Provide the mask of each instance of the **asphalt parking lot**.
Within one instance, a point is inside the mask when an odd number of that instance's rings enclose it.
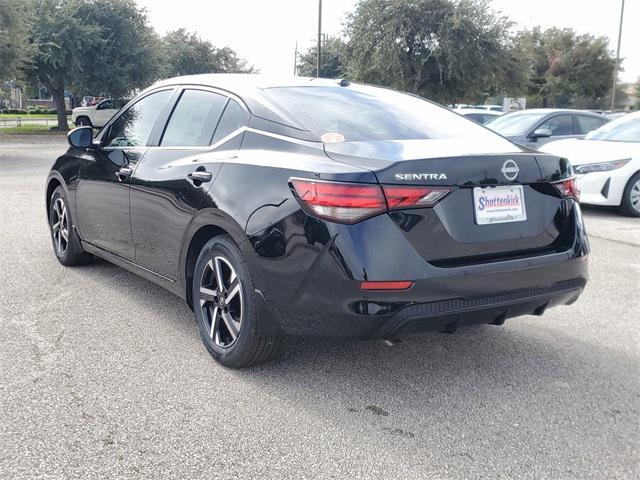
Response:
[[[62,268],[52,253],[43,204],[44,179],[55,157],[65,150],[65,138],[0,136],[1,247],[0,290],[0,478],[471,478],[636,479],[640,468],[640,220],[622,217],[612,210],[584,208],[592,248],[590,284],[577,304],[548,311],[543,317],[525,317],[509,321],[502,327],[478,326],[450,335],[433,333],[414,336],[391,348],[380,342],[351,342],[316,339],[288,339],[278,361],[246,372],[227,370],[215,363],[200,342],[192,313],[182,300],[154,285],[105,262],[74,268]]]

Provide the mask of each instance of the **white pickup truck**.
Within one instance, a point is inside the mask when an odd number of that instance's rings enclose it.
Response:
[[[77,107],[72,110],[72,122],[77,126],[91,126],[95,128],[102,128],[120,108],[124,103],[111,99],[106,99],[93,106],[83,107]]]

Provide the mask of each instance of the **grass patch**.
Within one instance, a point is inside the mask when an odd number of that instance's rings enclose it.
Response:
[[[59,130],[55,127],[53,127],[42,125],[24,125],[26,126],[0,128],[0,135],[64,135],[68,132]],[[74,127],[70,127],[70,129]]]
[[[0,119],[13,119],[17,118],[28,119],[38,119],[40,120],[45,119],[54,120],[58,117],[56,115],[50,114],[33,113],[29,114],[8,114],[4,113],[0,115]]]

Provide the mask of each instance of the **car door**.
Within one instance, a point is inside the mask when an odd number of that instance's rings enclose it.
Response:
[[[560,113],[558,114],[550,115],[543,120],[535,127],[530,131],[525,145],[532,148],[536,149],[549,142],[557,140],[576,137],[575,136],[573,115],[569,113]],[[550,137],[532,138],[533,131],[544,129],[550,130],[552,134]]]
[[[116,118],[96,140],[96,146],[86,151],[81,160],[76,191],[77,218],[78,228],[82,239],[96,246],[130,260],[136,258],[131,228],[129,197],[129,188],[131,175],[147,149],[146,144],[157,121],[169,105],[174,89],[166,89],[151,93],[140,99]]]
[[[188,87],[183,90],[162,134],[155,146],[151,146],[132,177],[131,188],[131,217],[134,241],[136,246],[136,263],[154,272],[172,280],[177,278],[180,253],[185,233],[191,221],[198,210],[215,206],[207,194],[225,160],[235,155],[240,146],[248,119],[248,111],[240,102],[212,89]]]

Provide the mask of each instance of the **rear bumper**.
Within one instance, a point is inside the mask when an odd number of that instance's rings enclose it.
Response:
[[[341,279],[339,275],[328,276],[327,265],[317,265],[319,275],[310,275],[300,283],[294,295],[284,302],[267,295],[266,299],[280,332],[298,335],[314,335],[349,338],[382,338],[410,332],[429,330],[451,330],[463,325],[477,323],[501,324],[508,318],[530,314],[541,315],[548,308],[572,303],[578,299],[587,281],[588,268],[586,255],[571,258],[569,252],[530,259],[522,259],[468,268],[438,269],[438,274],[418,280],[409,290],[392,292],[360,290],[360,281]]]
[[[500,323],[508,318],[528,314],[541,314],[548,308],[573,302],[579,297],[588,279],[588,242],[583,228],[579,207],[575,207],[574,229],[571,244],[563,251],[460,266],[437,266],[421,257],[397,228],[389,228],[390,217],[380,216],[358,224],[356,228],[314,221],[305,223],[305,216],[292,217],[287,222],[244,245],[252,269],[256,287],[264,301],[262,318],[268,318],[265,332],[353,338],[386,337],[409,331],[452,329],[457,326],[472,323]],[[410,280],[415,283],[410,289],[402,291],[363,291],[360,283],[365,280],[392,281]]]
[[[401,333],[410,333],[431,330],[437,330],[451,333],[461,326],[480,323],[502,325],[506,319],[528,314],[541,315],[550,307],[571,304],[577,300],[587,281],[583,278],[575,278],[547,286],[506,292],[499,294],[464,300],[459,299],[417,304],[405,307],[386,321],[374,336],[382,338],[392,337]]]

